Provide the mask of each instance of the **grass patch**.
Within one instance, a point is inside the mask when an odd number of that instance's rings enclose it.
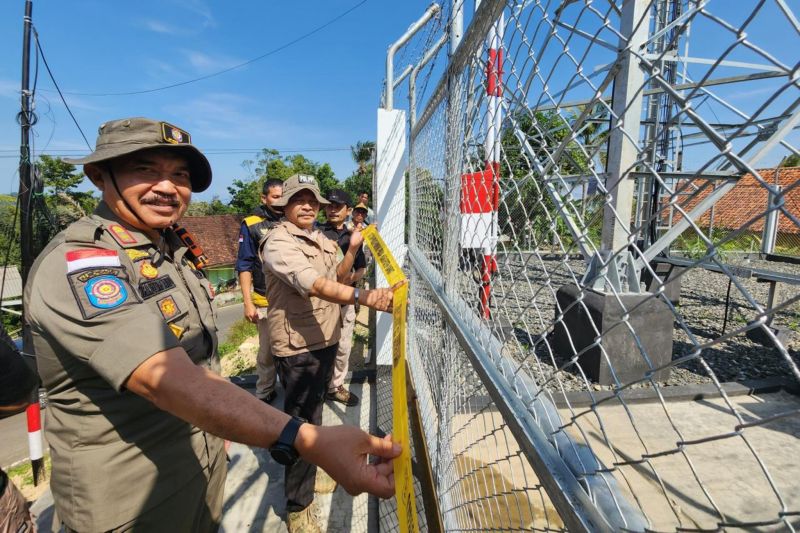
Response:
[[[45,479],[40,481],[39,485],[35,487],[33,483],[33,474],[30,461],[25,461],[17,465],[6,470],[8,477],[20,491],[27,501],[33,501],[41,495],[49,485],[51,469],[51,458],[49,454],[44,455],[45,471]]]
[[[237,351],[240,345],[248,338],[258,335],[257,326],[243,318],[233,324],[230,329],[226,342],[220,344],[218,350],[221,359]]]

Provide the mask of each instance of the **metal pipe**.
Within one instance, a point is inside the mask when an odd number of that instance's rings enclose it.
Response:
[[[393,89],[396,89],[409,75],[412,71],[412,67],[411,65],[407,65],[406,67],[400,75],[399,77],[394,80],[393,85]]]
[[[394,79],[393,73],[394,63],[394,56],[398,49],[401,47],[435,15],[441,11],[439,4],[432,3],[426,10],[422,17],[412,24],[402,36],[390,46],[387,52],[386,67],[386,91],[384,101],[384,109],[389,110],[393,110],[393,101]]]
[[[421,69],[425,67],[437,54],[442,46],[447,42],[448,35],[444,33],[438,40],[426,53],[415,67],[411,71],[409,78],[409,117],[410,129],[413,129],[416,119],[416,79]]]

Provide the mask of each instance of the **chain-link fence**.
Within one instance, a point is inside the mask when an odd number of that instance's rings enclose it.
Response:
[[[606,530],[711,531],[734,528],[789,530],[800,528],[800,402],[795,395],[799,388],[800,268],[795,260],[800,223],[800,171],[772,168],[787,154],[798,155],[800,10],[788,1],[659,0],[481,1],[421,112],[411,109],[408,180],[409,359],[443,523],[446,530]],[[764,249],[765,236],[773,236],[772,248]]]

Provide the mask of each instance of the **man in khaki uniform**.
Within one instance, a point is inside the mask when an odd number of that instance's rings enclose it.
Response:
[[[198,267],[197,248],[181,240],[175,224],[185,212],[193,191],[204,191],[211,183],[211,169],[205,156],[191,144],[189,133],[167,123],[135,117],[102,124],[94,153],[76,161],[102,193],[102,201],[95,213],[76,222],[52,240],[34,264],[25,291],[26,317],[31,326],[38,368],[50,399],[46,431],[52,455],[52,490],[57,514],[69,531],[216,531],[220,519],[226,467],[222,438],[299,455],[322,466],[354,493],[365,490],[389,497],[393,482],[390,464],[365,465],[367,453],[393,458],[399,448],[349,426],[321,428],[292,422],[290,418],[218,376],[217,333],[211,287]],[[348,450],[345,462],[326,450]]]
[[[279,377],[286,393],[284,411],[296,420],[302,419],[313,424],[321,424],[323,401],[331,376],[340,338],[342,305],[357,302],[382,311],[392,310],[393,289],[362,290],[336,282],[350,271],[363,238],[359,232],[351,236],[349,248],[340,263],[338,244],[313,227],[320,206],[330,203],[321,196],[315,177],[305,175],[295,175],[285,180],[283,198],[275,204],[284,208],[284,219],[271,232],[262,246],[262,258],[266,274],[266,294],[269,304],[267,320],[272,351]],[[290,533],[319,532],[312,505],[316,472],[315,465],[302,461],[286,465],[285,478],[288,518],[287,523]]]

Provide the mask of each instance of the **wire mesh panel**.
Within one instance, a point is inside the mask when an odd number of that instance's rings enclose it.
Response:
[[[800,525],[800,467],[793,458],[800,449],[799,353],[800,276],[794,235],[800,234],[800,171],[774,168],[787,154],[798,155],[800,26],[797,5],[784,1],[661,0],[483,1],[418,120],[410,126],[408,256],[410,260],[409,357],[446,528],[456,530],[512,529],[641,530],[797,529]]]

